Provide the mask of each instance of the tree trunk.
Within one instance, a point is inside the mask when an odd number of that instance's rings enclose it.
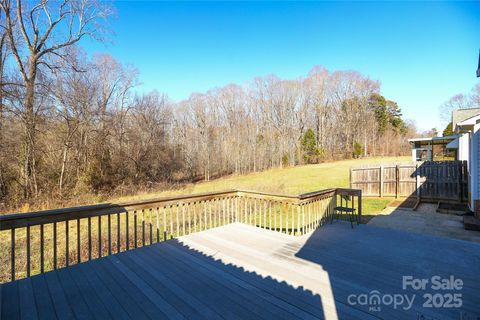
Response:
[[[36,174],[35,162],[36,156],[35,152],[36,142],[36,117],[34,109],[35,97],[35,87],[37,71],[37,63],[35,59],[30,59],[30,68],[29,77],[26,82],[25,101],[24,99],[25,107],[25,136],[24,175],[24,196],[28,199],[34,194],[36,195],[37,191]]]
[[[63,188],[64,176],[67,160],[68,149],[69,147],[67,142],[64,146],[63,159],[62,163],[60,176],[59,181],[59,190],[61,196],[62,194]]]

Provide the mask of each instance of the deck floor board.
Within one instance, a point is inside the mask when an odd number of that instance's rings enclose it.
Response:
[[[207,282],[215,285],[215,290],[229,295],[235,305],[239,305],[248,306],[248,310],[255,314],[255,317],[267,318],[273,316],[278,319],[290,319],[296,315],[280,308],[257,292],[247,289],[238,282],[217,272],[212,272],[208,270],[201,265],[195,264],[190,255],[181,257],[178,253],[170,251],[167,246],[159,246],[151,250],[158,250],[158,257],[168,257],[183,273],[192,274],[196,274]]]
[[[351,229],[348,223],[337,222],[323,227],[302,237],[294,237],[242,224],[235,223],[110,256],[9,283],[0,285],[0,314],[2,319],[191,319],[415,319],[422,316],[426,319],[475,319],[480,316],[480,274],[475,266],[480,266],[480,244],[364,225]],[[431,290],[419,291],[402,289],[402,277],[429,278],[436,275],[446,278],[451,275],[463,280],[462,308],[423,308],[423,293],[436,293]],[[417,296],[413,306],[406,310],[385,305],[378,309],[349,303],[348,295],[368,293],[374,290],[388,294],[400,293]]]

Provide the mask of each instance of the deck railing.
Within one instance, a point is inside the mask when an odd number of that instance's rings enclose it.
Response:
[[[338,200],[347,197],[351,199],[350,204],[357,207],[359,215],[361,215],[361,191],[350,189],[330,189],[294,196],[273,194],[241,190],[232,190],[112,204],[103,204],[16,214],[0,215],[0,282],[6,282],[120,252],[235,222],[240,222],[275,231],[297,236],[305,234],[312,231],[324,223],[331,215]]]

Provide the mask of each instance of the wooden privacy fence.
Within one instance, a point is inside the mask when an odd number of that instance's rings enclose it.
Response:
[[[0,282],[6,282],[108,255],[124,251],[235,222],[239,222],[293,235],[302,235],[313,230],[322,224],[332,213],[338,196],[352,197],[351,205],[356,206],[361,216],[361,191],[346,189],[329,189],[295,196],[280,195],[249,191],[233,190],[113,204],[104,204],[0,216]]]
[[[436,201],[440,200],[464,202],[468,200],[468,167],[466,161],[427,161],[423,162],[404,164],[387,164],[371,165],[363,167],[352,167],[350,170],[350,188],[361,189],[364,196],[374,196],[378,197],[389,196],[401,197],[416,196],[421,200],[430,201]]]

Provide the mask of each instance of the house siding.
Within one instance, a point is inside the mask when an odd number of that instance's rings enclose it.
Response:
[[[474,165],[477,167],[475,168],[476,174],[476,199],[480,199],[480,169],[479,171],[480,165],[480,141],[479,134],[480,136],[480,131],[477,130],[474,135],[474,142],[475,148],[476,160]]]
[[[469,179],[470,189],[471,209],[475,211],[477,215],[480,214],[480,204],[478,203],[480,199],[480,141],[480,124],[474,125],[473,131],[470,135],[470,148],[471,146],[469,169]]]

